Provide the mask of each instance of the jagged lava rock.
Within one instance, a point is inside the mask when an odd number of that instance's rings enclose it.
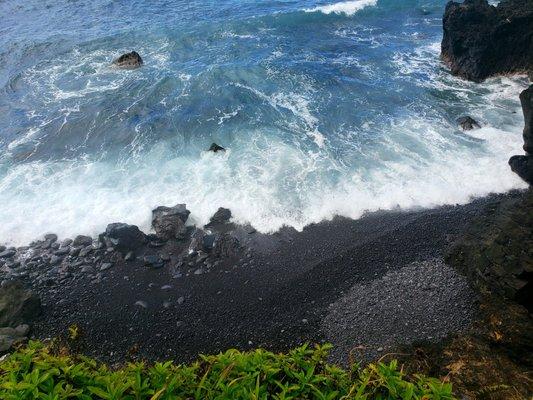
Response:
[[[210,218],[210,222],[213,223],[224,223],[228,222],[231,218],[232,215],[231,210],[224,208],[220,207],[214,215]]]
[[[441,55],[444,61],[448,63],[453,74],[478,82],[495,75],[511,73],[527,73],[533,69],[533,0],[503,0],[496,6],[489,5],[488,0],[466,0],[462,3],[451,1],[447,4],[443,19],[443,28],[444,32],[441,47]]]
[[[152,226],[158,237],[165,240],[169,240],[175,238],[180,239],[184,237],[186,233],[186,228],[185,224],[191,211],[186,209],[186,204],[179,204],[173,207],[168,207],[162,206],[158,207],[152,211]]]
[[[106,245],[110,245],[117,250],[125,254],[131,251],[134,251],[145,244],[147,239],[145,234],[139,230],[138,226],[122,223],[113,223],[108,225],[105,232],[99,236],[100,242]]]

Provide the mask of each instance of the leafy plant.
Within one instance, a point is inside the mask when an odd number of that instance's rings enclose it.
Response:
[[[386,364],[378,363],[348,371],[326,363],[329,345],[311,347],[303,346],[284,354],[276,354],[260,349],[249,352],[230,350],[217,355],[201,356],[199,360],[189,365],[177,365],[171,362],[157,363],[150,365],[142,363],[130,363],[117,370],[111,370],[106,366],[84,356],[55,354],[50,348],[39,342],[30,342],[27,346],[10,355],[0,365],[0,398],[7,400],[37,399],[58,400],[62,399],[149,400],[183,399],[245,400],[297,400],[306,399],[329,400],[337,399],[350,400],[390,399],[413,400],[441,400],[454,399],[451,386],[436,379],[420,376],[406,377],[395,361]]]

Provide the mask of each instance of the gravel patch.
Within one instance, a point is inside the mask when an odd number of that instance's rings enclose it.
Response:
[[[355,285],[343,296],[329,306],[328,312],[322,323],[321,328],[326,339],[334,345],[331,355],[332,361],[342,364],[356,360],[366,361],[392,351],[397,344],[407,344],[422,340],[437,341],[451,333],[464,331],[469,328],[474,317],[477,300],[476,295],[465,279],[440,259],[412,263],[399,270],[392,271],[373,281]]]

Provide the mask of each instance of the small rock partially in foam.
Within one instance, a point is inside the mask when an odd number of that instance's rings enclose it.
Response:
[[[122,55],[113,61],[113,64],[119,68],[126,69],[133,69],[138,68],[143,65],[143,61],[140,55],[135,51],[129,52],[131,53],[126,53]]]
[[[480,124],[470,116],[464,116],[457,119],[457,123],[460,125],[463,130],[470,130],[477,129],[481,128]]]
[[[212,143],[208,151],[216,152],[221,151],[225,151],[226,149],[219,145],[215,143]]]

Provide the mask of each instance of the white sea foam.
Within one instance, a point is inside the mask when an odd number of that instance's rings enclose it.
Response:
[[[227,153],[176,154],[176,144],[183,132],[170,139],[145,146],[141,124],[131,126],[137,135],[119,160],[103,161],[97,156],[2,165],[0,161],[0,242],[22,245],[50,231],[67,238],[77,234],[98,234],[109,223],[118,221],[136,224],[146,231],[150,229],[150,210],[156,206],[186,203],[191,212],[191,222],[205,224],[218,207],[230,207],[237,222],[251,223],[261,232],[272,232],[287,224],[301,230],[305,225],[340,215],[356,219],[368,211],[465,203],[474,197],[526,186],[510,169],[506,161],[511,155],[521,153],[523,120],[519,110],[518,94],[524,84],[520,79],[496,78],[479,85],[459,80],[440,68],[437,43],[416,48],[407,54],[397,53],[390,59],[397,79],[407,79],[426,89],[463,98],[471,114],[483,124],[483,128],[465,133],[450,125],[437,109],[422,115],[415,113],[389,115],[386,110],[380,115],[325,139],[320,129],[329,122],[321,119],[313,82],[299,75],[298,85],[274,92],[241,83],[232,84],[258,99],[267,111],[278,112],[283,136],[270,125],[250,131],[235,131]],[[113,85],[124,85],[132,75],[141,80],[143,75],[109,70],[106,64],[111,54],[95,54],[102,60],[95,64],[90,80],[81,87],[81,96],[89,95],[92,90],[113,90],[108,81],[99,77],[113,73]],[[73,90],[59,86],[54,67],[45,66],[29,71],[25,77],[32,85],[47,85],[45,89],[37,87],[35,92],[50,95],[43,102],[56,102]],[[27,142],[37,140],[49,123],[61,121],[77,109],[73,105],[48,119],[35,114],[35,125],[6,146],[9,151]],[[245,106],[221,110],[213,119],[215,126],[225,125],[247,112]],[[341,55],[336,62],[361,69],[357,58]],[[153,57],[157,69],[167,68],[168,56]],[[179,79],[186,85],[194,84],[196,77],[182,72]],[[57,61],[66,68],[82,69],[86,67]],[[167,96],[188,96],[184,89]],[[283,79],[298,80],[283,71]],[[349,152],[344,158],[334,152]],[[342,31],[350,37],[358,35]],[[137,103],[136,97],[128,109]],[[419,73],[424,79],[415,79]]]
[[[23,244],[47,232],[54,232],[65,238],[79,233],[98,234],[110,222],[121,221],[140,225],[145,230],[149,229],[150,210],[157,205],[172,205],[181,201],[188,205],[193,223],[205,224],[220,205],[231,208],[237,222],[250,222],[260,231],[271,232],[287,224],[301,230],[305,225],[340,215],[357,218],[367,211],[398,208],[429,207],[445,204],[467,203],[472,197],[526,187],[510,170],[507,161],[510,156],[521,151],[520,119],[517,115],[515,123],[502,130],[487,125],[481,129],[458,135],[453,128],[425,119],[401,118],[390,122],[391,135],[383,137],[380,146],[361,155],[361,165],[341,166],[323,153],[311,154],[275,139],[266,132],[248,132],[234,143],[234,149],[223,155],[206,153],[196,156],[173,157],[171,147],[165,143],[158,144],[138,162],[133,159],[122,165],[86,160],[26,163],[12,167],[0,182],[0,236],[6,243]],[[337,170],[343,176],[336,182],[328,181],[326,171]]]
[[[349,1],[335,3],[304,10],[307,12],[321,12],[325,14],[329,14],[333,13],[338,14],[344,14],[348,16],[351,16],[363,9],[370,6],[377,6],[377,0],[355,0]]]
[[[255,88],[241,84],[234,84],[236,86],[250,91],[260,98],[267,102],[274,108],[278,110],[283,109],[289,110],[292,114],[300,119],[304,125],[304,133],[312,138],[316,145],[321,148],[324,146],[325,138],[323,134],[319,131],[318,127],[319,119],[313,115],[310,109],[310,102],[305,95],[293,92],[289,93],[276,93],[269,95],[262,92]],[[298,131],[300,127],[294,126],[295,130]]]

